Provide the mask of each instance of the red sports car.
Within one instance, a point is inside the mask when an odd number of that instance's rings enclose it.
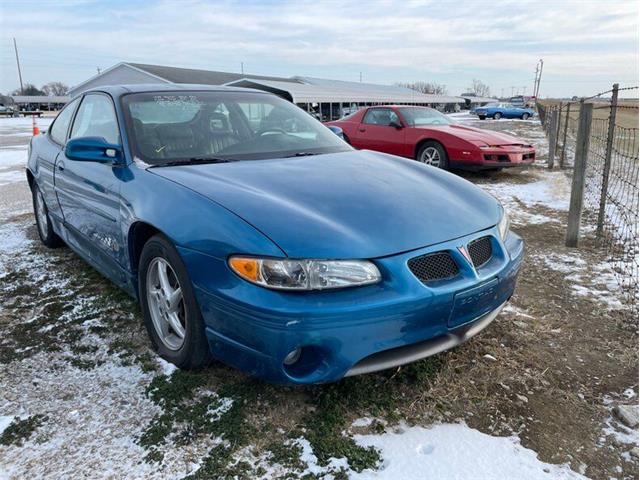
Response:
[[[369,149],[414,159],[430,165],[446,169],[465,169],[474,170],[491,169],[496,170],[506,167],[521,166],[531,164],[535,158],[535,148],[523,140],[509,134],[475,128],[454,123],[451,119],[434,109],[414,106],[378,106],[363,109],[340,120],[326,123],[341,128],[346,141],[357,149]]]

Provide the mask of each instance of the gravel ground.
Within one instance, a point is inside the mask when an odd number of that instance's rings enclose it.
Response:
[[[546,141],[538,121],[478,121],[463,113],[453,116],[462,123],[513,133],[531,141],[538,150],[538,163],[530,168],[489,174],[467,174],[463,176],[498,197],[510,211],[514,229],[527,241],[527,257],[513,301],[484,333],[459,348],[400,369],[344,380],[333,385],[298,388],[266,386],[218,363],[198,373],[178,372],[150,351],[137,306],[67,249],[48,250],[39,245],[23,170],[31,123],[20,119],[0,119],[0,478],[394,478],[425,478],[426,471],[459,478],[504,478],[520,470],[522,478],[557,478],[630,479],[638,477],[638,430],[624,425],[614,413],[620,405],[638,405],[638,318],[622,303],[613,271],[588,238],[580,251],[563,247],[571,179],[563,172],[545,170]],[[465,456],[451,457],[464,444]]]

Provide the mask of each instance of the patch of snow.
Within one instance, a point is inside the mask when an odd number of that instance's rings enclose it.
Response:
[[[509,213],[513,214],[520,208],[520,204],[530,207],[542,206],[553,210],[568,211],[569,205],[570,190],[571,188],[569,179],[565,173],[560,172],[547,172],[543,175],[538,175],[539,180],[523,184],[508,183],[490,184],[480,184],[481,187],[496,197],[504,204],[508,206]]]
[[[312,474],[317,476],[321,476],[331,470],[338,470],[343,469],[348,470],[348,463],[346,458],[337,459],[333,458],[330,459],[327,466],[322,466],[318,465],[318,459],[313,453],[312,447],[308,440],[301,437],[294,440],[294,443],[301,447],[302,451],[300,456],[300,460],[307,465],[307,469],[300,475],[303,477],[308,474]]]
[[[386,433],[378,435],[358,435],[354,437],[357,443],[365,447],[372,446],[380,450],[383,461],[380,471],[366,470],[360,473],[352,473],[350,477],[355,480],[376,479],[424,479],[427,472],[429,478],[455,480],[469,479],[498,480],[507,479],[530,480],[549,480],[554,479],[575,480],[587,478],[573,471],[566,465],[555,465],[540,461],[535,452],[522,446],[518,437],[496,437],[484,434],[463,424],[441,424],[428,428],[419,427],[401,428],[399,433]]]
[[[157,362],[163,375],[170,376],[179,368],[175,366],[175,365],[165,360],[158,355],[154,355]]]
[[[1,416],[0,414],[0,436],[8,426],[12,423],[15,417],[10,415],[8,416]]]
[[[629,444],[637,446],[639,445],[639,432],[638,428],[630,428],[623,424],[614,417],[613,410],[616,404],[616,400],[607,395],[603,399],[603,403],[609,411],[609,415],[605,422],[603,429],[602,428],[603,435],[599,440],[599,444],[604,444],[607,437],[612,437],[617,444]]]
[[[577,253],[553,253],[546,255],[533,257],[544,263],[548,268],[565,274],[574,295],[591,298],[605,305],[610,309],[615,310],[626,308],[621,299],[621,294],[616,275],[609,262],[595,263],[589,263]]]
[[[354,420],[352,424],[352,427],[366,427],[372,424],[374,420],[372,418],[368,417],[365,417]]]

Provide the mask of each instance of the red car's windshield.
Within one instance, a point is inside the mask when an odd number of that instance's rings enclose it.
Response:
[[[404,119],[409,126],[438,125],[446,125],[455,123],[446,116],[434,109],[425,107],[411,107],[409,108],[400,108],[398,109],[401,113]]]

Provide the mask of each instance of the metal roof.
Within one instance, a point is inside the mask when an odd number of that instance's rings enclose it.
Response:
[[[67,103],[71,97],[68,96],[56,96],[34,95],[28,95],[24,96],[20,95],[11,96],[11,97],[15,103]]]
[[[260,80],[249,78],[242,79],[230,82],[226,85],[250,88],[254,88],[280,94],[286,96],[295,103],[335,102],[354,103],[362,102],[377,103],[406,103],[429,104],[456,103],[464,103],[464,98],[459,97],[423,94],[413,90],[385,85],[364,84],[356,82],[328,81],[321,84],[312,84],[285,82],[270,80]]]
[[[461,96],[465,99],[472,103],[496,103],[500,102],[500,100],[496,98],[486,97],[481,97],[473,95],[468,95],[462,94]]]
[[[126,64],[166,80],[173,83],[205,84],[212,85],[221,85],[244,78],[250,78],[264,80],[273,80],[297,83],[297,80],[287,78],[225,72],[208,70],[182,68],[156,65],[144,64],[125,62]]]

